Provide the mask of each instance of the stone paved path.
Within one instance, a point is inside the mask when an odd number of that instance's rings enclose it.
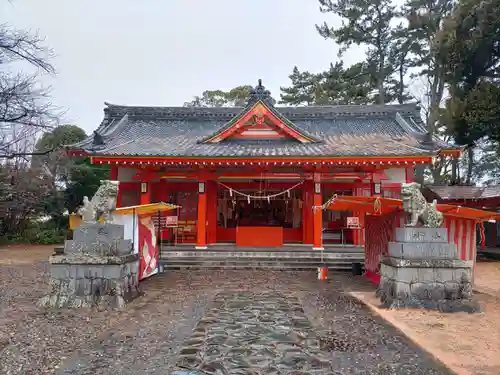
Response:
[[[409,374],[450,374],[447,370],[435,362],[424,352],[410,343],[397,332],[344,293],[348,290],[367,290],[367,284],[346,274],[333,274],[327,283],[318,282],[312,272],[229,271],[182,271],[160,276],[147,281],[144,286],[154,297],[142,308],[124,315],[121,328],[112,334],[106,334],[86,350],[82,350],[62,366],[59,375],[100,374],[185,374],[187,370],[197,371],[192,374],[276,375],[283,374],[297,375],[350,374]]]

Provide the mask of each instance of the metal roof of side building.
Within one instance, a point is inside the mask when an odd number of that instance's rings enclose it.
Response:
[[[420,109],[417,104],[387,105],[352,105],[285,107],[273,106],[269,93],[259,79],[259,84],[252,92],[246,107],[159,107],[127,106],[105,103],[104,119],[92,136],[69,147],[73,150],[80,150],[90,155],[117,156],[204,157],[362,157],[385,156],[423,156],[434,155],[443,150],[456,150],[460,148],[428,136],[420,116]],[[305,144],[292,137],[281,139],[251,139],[229,138],[213,143],[207,141],[226,131],[258,105],[266,109],[267,113],[289,130],[307,140]]]

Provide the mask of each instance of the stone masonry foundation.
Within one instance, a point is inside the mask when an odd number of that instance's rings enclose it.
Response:
[[[132,254],[132,248],[130,240],[123,240],[123,226],[111,224],[96,224],[84,224],[76,229],[72,240],[66,242],[64,254],[54,255],[49,259],[50,267],[50,293],[39,301],[40,306],[55,308],[73,308],[97,306],[107,308],[123,308],[126,303],[139,295],[138,271],[139,265],[138,254]]]
[[[394,308],[409,307],[435,309],[445,312],[465,311],[470,312],[480,311],[480,307],[472,298],[472,261],[463,261],[458,258],[456,245],[448,243],[447,228],[396,228],[396,242],[389,243],[389,254],[381,260],[380,268],[381,280],[377,291],[377,295],[385,307]]]

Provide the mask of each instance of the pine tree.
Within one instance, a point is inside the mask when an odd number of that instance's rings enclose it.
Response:
[[[280,104],[297,105],[308,105],[317,104],[318,95],[321,96],[321,89],[320,84],[321,79],[320,75],[307,72],[301,72],[296,65],[289,76],[292,85],[289,87],[280,87],[281,93],[281,97]]]
[[[316,74],[308,72],[300,72],[296,66],[289,77],[291,80],[292,85],[288,87],[281,87],[281,99],[280,103],[291,105],[331,105],[354,104],[365,104],[372,103],[376,100],[376,96],[374,95],[375,87],[370,75],[365,73],[368,69],[364,63],[355,64],[345,70],[342,61],[335,64],[330,64],[329,70]]]
[[[335,28],[329,26],[326,22],[322,25],[316,27],[321,36],[327,39],[332,39],[341,46],[340,52],[341,56],[350,46],[357,45],[367,48],[366,57],[366,65],[369,70],[365,73],[370,75],[374,82],[377,90],[376,101],[380,104],[389,102],[392,98],[387,93],[387,84],[395,70],[391,63],[391,53],[393,42],[393,28],[391,23],[399,17],[396,7],[390,0],[320,0],[320,10],[324,13],[333,13],[342,18],[342,26]]]
[[[500,142],[500,0],[481,1],[477,0],[462,0],[447,19],[441,32],[436,39],[435,46],[438,61],[443,67],[445,79],[449,86],[450,96],[446,106],[449,123],[449,131],[458,143],[466,146],[468,151],[466,183],[472,183],[475,162],[474,149],[478,143],[490,142],[491,149],[499,149],[494,144]]]
[[[192,101],[183,103],[185,107],[229,107],[234,106],[239,107],[243,107],[247,104],[251,90],[254,88],[250,85],[240,85],[228,91],[218,90],[207,90],[203,92],[201,96],[195,96]]]

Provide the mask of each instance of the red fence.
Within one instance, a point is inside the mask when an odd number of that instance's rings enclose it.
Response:
[[[365,234],[366,238],[365,245],[365,263],[366,277],[378,284],[380,280],[380,275],[379,271],[380,267],[380,260],[382,256],[387,255],[388,251],[388,245],[390,241],[394,241],[395,232],[395,228],[401,225],[401,218],[402,216],[400,212],[395,211],[381,216],[371,215],[365,217]]]

